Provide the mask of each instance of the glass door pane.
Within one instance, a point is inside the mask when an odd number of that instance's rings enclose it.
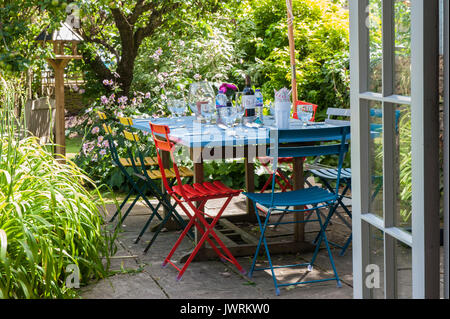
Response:
[[[398,95],[409,96],[411,95],[411,0],[395,0],[394,5],[395,19],[394,17],[395,33],[395,57],[394,61],[395,67],[394,78],[394,94]]]
[[[369,212],[375,214],[383,219],[383,151],[384,153],[383,144],[383,116],[381,104],[376,102],[371,101],[369,104],[369,108],[370,112],[369,117],[370,142],[369,153],[370,173],[371,179],[369,182]]]
[[[395,253],[396,255],[396,266],[397,288],[397,298],[402,299],[408,299],[412,298],[412,249],[408,246],[397,240],[396,241]]]
[[[395,158],[396,178],[397,186],[395,226],[399,227],[406,231],[411,232],[412,196],[412,172],[411,143],[411,111],[409,105],[398,105],[395,109],[396,151]]]
[[[382,44],[382,0],[370,0],[369,5],[367,9],[368,13],[367,26],[369,29],[369,53],[370,57],[369,74],[369,91],[377,93],[382,93],[382,60],[383,55]]]
[[[369,227],[370,240],[369,238],[369,247],[370,251],[369,258],[369,265],[367,270],[366,268],[366,273],[371,277],[366,277],[366,286],[370,289],[371,297],[375,299],[384,299],[384,235],[382,231],[371,225]]]

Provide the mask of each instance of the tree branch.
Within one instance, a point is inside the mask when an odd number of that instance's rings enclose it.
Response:
[[[145,3],[144,5],[144,0],[139,0],[135,6],[135,7],[133,11],[127,18],[130,24],[134,26],[137,21],[142,14],[146,12],[151,11],[153,12],[157,5],[157,4],[153,2]]]
[[[105,79],[111,79],[113,78],[113,74],[105,65],[99,56],[97,54],[94,58],[91,53],[87,51],[86,51],[84,52],[83,53],[83,59],[86,63],[90,65],[92,69],[95,73],[100,81],[104,80]]]
[[[177,9],[182,3],[173,3],[170,5],[166,5],[157,11],[153,11],[149,18],[146,26],[138,29],[135,33],[135,46],[139,46],[145,38],[150,36],[155,33],[156,29],[160,27],[168,21],[164,18],[167,13]]]

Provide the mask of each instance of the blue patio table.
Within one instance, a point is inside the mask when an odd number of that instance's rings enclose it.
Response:
[[[150,133],[149,121],[158,124],[170,126],[170,139],[178,145],[188,149],[190,158],[194,164],[194,182],[202,183],[204,176],[203,164],[205,160],[244,159],[246,192],[255,192],[254,177],[254,158],[267,156],[266,149],[270,143],[270,130],[276,129],[273,118],[265,117],[263,127],[238,126],[233,128],[231,134],[229,129],[221,125],[200,123],[192,116],[177,118],[133,118],[133,124],[134,128]],[[256,217],[252,203],[247,198],[247,210],[245,214],[234,216],[224,216],[221,223],[238,232],[247,244],[237,247],[229,246],[231,253],[236,256],[252,255],[259,239],[250,235],[241,233],[237,227],[230,223],[246,221],[256,223]],[[275,253],[289,253],[305,251],[312,251],[312,245],[304,242],[304,223],[295,224],[293,243],[287,246],[286,242],[271,244],[271,250]],[[303,163],[301,159],[295,159],[292,177],[295,191],[304,187],[303,170]],[[297,129],[312,130],[318,127],[333,127],[338,124],[318,123],[312,123],[305,126],[298,119],[290,119],[290,129]],[[304,219],[304,214],[295,214],[294,218],[300,220]],[[164,166],[170,162],[167,154],[162,154],[165,161]],[[207,257],[208,253],[204,252],[197,258]]]

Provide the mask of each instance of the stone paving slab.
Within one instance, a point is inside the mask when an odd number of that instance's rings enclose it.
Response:
[[[142,252],[154,234],[150,230],[146,232],[139,243],[135,244],[134,241],[150,213],[146,205],[139,204],[134,207],[131,214],[127,218],[118,239],[118,250],[115,257],[111,261],[111,269],[119,273],[110,277],[82,288],[81,295],[84,299],[113,298],[121,299],[136,298],[161,299],[255,299],[352,299],[352,282],[351,249],[342,257],[338,256],[339,249],[332,249],[337,269],[343,283],[343,288],[337,288],[334,281],[285,287],[281,288],[281,296],[276,296],[272,277],[269,270],[254,272],[252,278],[240,274],[233,265],[216,260],[206,261],[195,261],[190,264],[181,281],[176,281],[177,270],[170,266],[162,268],[162,262],[182,231],[170,231],[162,232],[146,255]],[[306,279],[323,279],[333,276],[325,248],[320,250],[314,270],[309,274],[304,267],[276,269],[277,278],[283,283],[294,282],[300,279],[307,272]],[[273,264],[292,264],[308,262],[313,253],[298,255],[273,255]],[[194,246],[192,242],[186,239],[182,243],[172,259],[177,261],[192,250]],[[236,199],[227,210],[227,215],[242,213],[243,206],[242,199]],[[337,222],[330,226],[330,238],[339,241],[344,240],[339,233],[343,232],[344,236],[348,236],[344,229],[333,234],[333,228],[345,228]],[[250,268],[252,256],[236,258],[246,271]],[[306,240],[312,241],[317,233],[317,227],[306,228]],[[110,216],[115,212],[115,205],[106,205]],[[210,213],[214,212],[216,202],[208,206]],[[266,257],[257,260],[262,265],[267,264]]]
[[[117,274],[111,277],[102,280],[97,283],[84,287],[81,296],[85,299],[162,299],[167,297],[164,292],[152,278],[149,274],[145,272],[133,274]]]

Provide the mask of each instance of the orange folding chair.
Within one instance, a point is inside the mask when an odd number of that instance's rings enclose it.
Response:
[[[176,278],[178,282],[206,240],[223,262],[227,261],[234,265],[241,273],[245,274],[245,270],[240,265],[228,249],[214,231],[214,227],[233,197],[238,196],[242,190],[235,190],[227,187],[219,181],[189,184],[183,184],[174,156],[174,144],[170,141],[169,136],[170,130],[168,126],[162,125],[157,125],[150,122],[150,126],[155,144],[157,150],[170,152],[177,183],[177,185],[171,187],[166,177],[167,168],[165,169],[159,152],[157,152],[158,160],[163,182],[167,192],[176,202],[179,206],[189,218],[189,222],[183,231],[170,252],[163,262],[163,267],[170,263],[179,272]],[[182,268],[178,268],[171,260],[171,258],[188,232],[194,225],[201,237],[191,254]],[[205,205],[209,199],[225,198],[225,202],[216,216],[210,216],[204,212]],[[212,219],[212,223],[208,223],[205,216]],[[214,239],[217,245],[211,240]]]

